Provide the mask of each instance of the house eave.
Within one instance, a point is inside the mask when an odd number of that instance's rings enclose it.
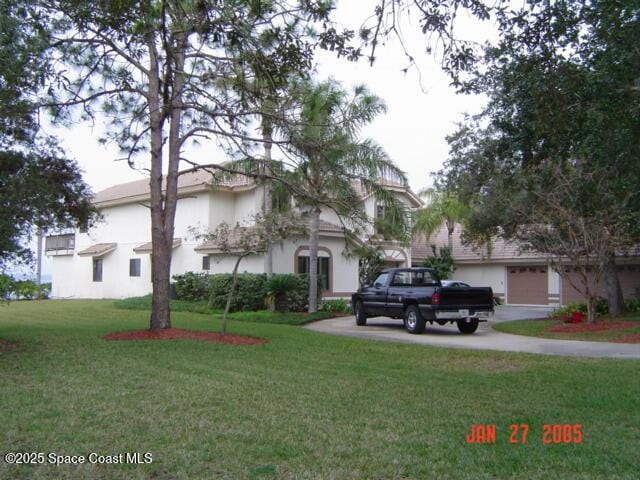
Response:
[[[215,190],[230,192],[240,192],[249,191],[257,188],[257,184],[251,184],[232,186],[228,186],[204,184],[182,187],[178,188],[178,199],[184,198],[192,194]],[[129,204],[150,202],[150,196],[149,192],[144,194],[140,194],[122,197],[103,201],[93,201],[92,204],[97,208],[105,208]]]

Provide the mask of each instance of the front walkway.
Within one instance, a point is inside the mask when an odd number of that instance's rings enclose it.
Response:
[[[324,320],[305,325],[307,329],[324,333],[387,341],[393,341],[443,347],[464,348],[583,357],[616,358],[633,358],[640,359],[640,344],[622,344],[598,342],[546,339],[501,333],[491,328],[491,323],[528,318],[544,318],[549,310],[542,308],[514,307],[497,307],[494,321],[480,324],[477,332],[471,335],[461,335],[454,323],[443,326],[427,324],[425,332],[420,335],[411,335],[405,331],[401,320],[394,320],[382,317],[368,319],[366,327],[357,327],[353,316]]]

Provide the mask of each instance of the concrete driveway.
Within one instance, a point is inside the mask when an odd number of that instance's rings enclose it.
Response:
[[[505,321],[546,317],[550,309],[543,307],[523,307],[501,306],[496,308],[495,320],[481,323],[476,333],[469,335],[461,335],[454,323],[443,326],[427,324],[425,332],[420,335],[412,335],[405,331],[401,320],[394,320],[383,317],[369,318],[365,327],[357,327],[353,316],[324,320],[308,324],[305,328],[318,332],[377,340],[419,344],[433,346],[519,352],[567,356],[607,358],[627,358],[640,359],[640,344],[625,344],[547,339],[514,335],[498,332],[492,328],[491,324]]]

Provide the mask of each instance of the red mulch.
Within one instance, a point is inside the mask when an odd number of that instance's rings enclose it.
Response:
[[[176,328],[170,328],[156,331],[148,330],[141,330],[120,332],[108,334],[102,337],[104,340],[176,340],[180,339],[206,341],[208,342],[238,345],[258,345],[267,343],[267,340],[260,338],[228,334],[223,335],[219,333],[189,330]]]
[[[617,338],[617,339],[613,340],[613,342],[620,343],[626,343],[635,344],[640,343],[640,333],[635,333],[637,334],[632,334]]]
[[[0,339],[0,352],[5,352],[13,349],[17,346],[14,344],[12,344],[3,340]]]
[[[557,333],[577,333],[592,332],[612,330],[622,330],[640,326],[640,323],[636,322],[612,321],[599,321],[601,322],[589,323],[584,322],[582,323],[553,325],[547,328],[545,331]]]

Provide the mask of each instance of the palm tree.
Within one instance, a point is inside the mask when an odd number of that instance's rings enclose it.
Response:
[[[455,225],[464,223],[469,216],[470,210],[468,206],[460,201],[456,196],[448,192],[431,189],[427,189],[420,192],[420,196],[427,201],[427,205],[414,213],[413,219],[413,229],[414,233],[422,234],[428,238],[438,231],[445,225],[448,237],[448,249],[452,253],[453,241],[453,234],[455,229]]]
[[[298,103],[290,119],[283,124],[281,130],[287,144],[286,150],[295,163],[295,167],[290,173],[290,182],[296,184],[305,194],[298,195],[298,202],[309,214],[309,312],[317,311],[318,242],[321,207],[327,206],[337,213],[346,231],[347,227],[356,229],[368,222],[363,206],[362,192],[372,193],[383,203],[390,214],[404,213],[403,206],[392,193],[382,187],[381,179],[394,179],[406,184],[406,177],[379,145],[370,139],[361,139],[359,135],[362,127],[369,123],[379,114],[385,111],[385,104],[363,86],[358,86],[349,92],[333,79],[319,83],[305,82],[298,85],[295,94]]]

